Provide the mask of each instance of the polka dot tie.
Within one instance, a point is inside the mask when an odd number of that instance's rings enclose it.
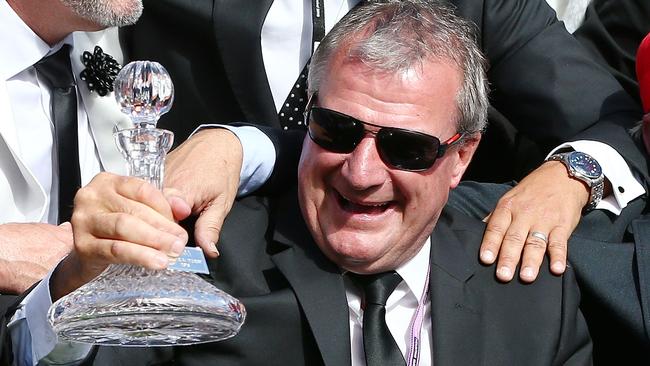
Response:
[[[307,102],[307,88],[306,88],[309,63],[308,62],[298,77],[284,103],[278,115],[281,127],[285,130],[292,129],[306,129],[306,127],[303,119],[303,115]]]

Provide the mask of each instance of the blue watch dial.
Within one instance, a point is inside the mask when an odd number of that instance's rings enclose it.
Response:
[[[588,154],[580,152],[572,152],[570,155],[568,160],[571,167],[577,172],[591,179],[599,178],[602,174],[602,170],[598,162]]]

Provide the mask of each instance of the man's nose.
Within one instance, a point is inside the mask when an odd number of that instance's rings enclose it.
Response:
[[[388,173],[388,168],[381,159],[376,146],[376,139],[372,136],[366,136],[360,142],[353,151],[349,153],[342,167],[342,174],[353,188],[358,190],[362,190],[382,185],[389,178]]]

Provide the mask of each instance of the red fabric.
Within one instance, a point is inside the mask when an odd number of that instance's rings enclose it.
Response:
[[[640,45],[637,53],[636,64],[636,70],[644,112],[646,113],[650,112],[650,33],[643,40]]]

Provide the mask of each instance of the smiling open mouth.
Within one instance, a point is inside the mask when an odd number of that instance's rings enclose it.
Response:
[[[339,205],[344,210],[350,213],[357,214],[362,214],[375,215],[384,213],[388,209],[394,205],[394,201],[382,202],[354,202],[348,199],[341,194],[337,192]]]

